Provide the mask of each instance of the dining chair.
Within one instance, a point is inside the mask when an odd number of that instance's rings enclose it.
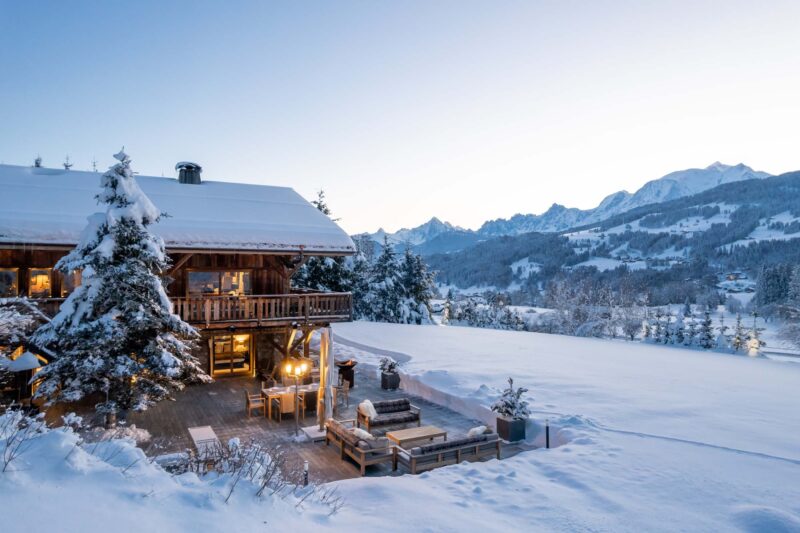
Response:
[[[290,414],[294,414],[295,410],[295,396],[294,392],[289,392],[272,398],[273,410],[277,412],[278,422],[282,421],[283,415]],[[304,411],[305,409],[303,395],[298,395],[298,409],[301,415],[304,419]]]

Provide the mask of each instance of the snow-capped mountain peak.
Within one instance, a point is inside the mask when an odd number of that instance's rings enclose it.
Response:
[[[459,227],[443,221],[436,217],[432,217],[430,220],[419,226],[412,228],[403,228],[393,233],[387,233],[381,228],[369,236],[374,240],[378,242],[383,242],[384,236],[387,236],[389,241],[396,244],[407,243],[412,245],[417,245],[430,240],[443,233],[451,231],[466,231]]]

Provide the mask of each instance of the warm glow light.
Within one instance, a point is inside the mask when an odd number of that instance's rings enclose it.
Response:
[[[287,363],[285,367],[286,372],[287,374],[291,374],[292,372],[292,365],[291,363]]]

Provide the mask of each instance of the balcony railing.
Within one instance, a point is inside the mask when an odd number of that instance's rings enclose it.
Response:
[[[294,321],[311,322],[340,322],[352,320],[352,297],[350,293],[333,293],[301,292],[291,294],[232,296],[204,296],[174,297],[170,298],[174,313],[179,315],[184,321],[197,325],[211,326],[217,324],[240,322],[249,322],[255,325]],[[52,317],[56,314],[64,298],[32,299],[44,313]]]
[[[195,296],[171,298],[174,313],[179,315],[184,321],[194,324],[203,324],[208,326],[218,323],[248,322],[259,324],[294,321],[315,322],[337,322],[352,320],[352,297],[350,293],[302,293],[298,294],[230,296]]]

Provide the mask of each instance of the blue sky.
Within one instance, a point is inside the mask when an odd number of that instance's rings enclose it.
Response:
[[[111,163],[111,156],[123,143],[141,174],[174,175],[174,162],[192,159],[204,165],[204,178],[291,185],[308,198],[323,187],[341,224],[350,232],[417,225],[434,215],[469,228],[487,219],[546,210],[552,202],[590,208],[612,191],[635,188],[670,171],[722,161],[731,164],[742,162],[774,174],[800,168],[800,40],[797,36],[800,3],[794,2],[475,2],[466,1],[338,2],[0,2],[0,161],[28,165],[38,152],[46,165],[57,166],[68,153],[77,168],[90,168],[94,156],[103,168]]]

